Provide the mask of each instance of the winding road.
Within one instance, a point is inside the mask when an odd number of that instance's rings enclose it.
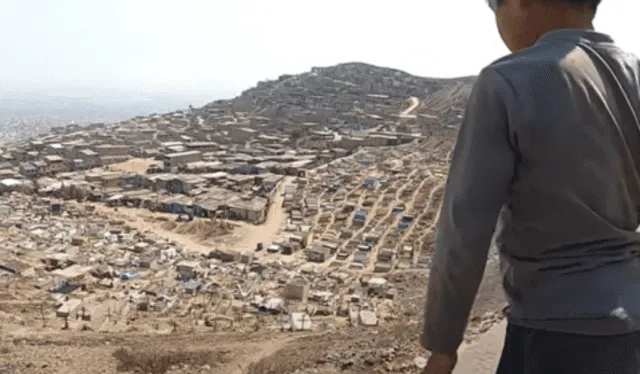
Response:
[[[420,100],[416,97],[410,97],[409,100],[411,104],[410,105],[406,110],[403,111],[398,115],[402,118],[410,118],[414,116],[411,114],[420,104]]]

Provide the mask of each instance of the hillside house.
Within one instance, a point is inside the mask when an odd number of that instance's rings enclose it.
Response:
[[[67,166],[62,157],[55,155],[48,155],[43,158],[45,164],[43,170],[43,174],[51,176],[55,175],[59,173],[65,172],[68,170]]]
[[[58,143],[54,143],[52,144],[48,144],[46,147],[44,152],[48,155],[56,155],[61,157],[65,157],[65,148],[62,144]]]
[[[176,266],[176,270],[180,278],[184,281],[196,278],[198,274],[199,262],[195,261],[185,261],[187,260],[179,262]]]
[[[268,200],[260,197],[254,197],[252,198],[237,198],[227,202],[226,205],[226,216],[231,219],[235,219],[247,221],[256,224],[263,222],[266,219]]]
[[[253,129],[234,126],[228,126],[226,130],[227,130],[227,135],[232,142],[237,143],[243,143],[249,140],[254,138],[258,135],[257,131]]]
[[[100,155],[96,152],[90,149],[82,149],[77,152],[77,158],[82,160],[88,168],[93,168],[101,166],[101,162]]]
[[[308,261],[313,262],[317,262],[322,263],[328,260],[331,256],[331,251],[327,248],[320,246],[313,246],[307,253],[307,257]]]
[[[219,149],[219,145],[218,144],[214,142],[200,141],[193,141],[195,142],[190,142],[186,144],[185,143],[185,148],[190,151],[211,152],[213,152]]]
[[[20,165],[19,171],[21,175],[28,179],[36,179],[40,177],[40,175],[39,171],[37,167],[31,163],[25,163]]]
[[[132,152],[132,147],[127,145],[113,145],[105,144],[103,145],[99,145],[94,147],[95,152],[101,157],[110,157],[121,156],[119,157],[129,156]]]
[[[166,171],[171,170],[179,167],[188,163],[199,161],[203,161],[203,153],[199,151],[185,151],[187,152],[170,153],[162,155],[163,166]]]
[[[236,190],[242,191],[251,187],[255,182],[255,177],[251,175],[234,174],[230,175],[227,175],[226,179],[231,187]]]
[[[47,270],[50,271],[58,269],[63,269],[70,266],[74,265],[76,263],[72,256],[67,253],[62,252],[60,253],[54,253],[46,255],[42,260],[44,263]]]
[[[200,185],[204,184],[207,181],[203,178],[195,176],[182,176],[178,177],[175,177],[169,180],[164,187],[169,193],[187,194],[195,188]]]
[[[267,191],[268,192],[272,191],[276,188],[278,183],[283,179],[283,175],[271,174],[267,174],[265,175],[261,175],[256,177],[256,179],[261,186],[263,190]]]
[[[240,252],[233,250],[226,250],[216,249],[210,253],[210,257],[221,261],[227,263],[239,261],[241,256]]]
[[[283,293],[283,298],[291,300],[299,300],[303,302],[307,301],[309,290],[309,285],[307,281],[301,278],[293,278],[285,287]]]
[[[84,179],[88,182],[96,184],[104,188],[115,188],[120,186],[121,173],[99,172],[97,173],[87,174]]]

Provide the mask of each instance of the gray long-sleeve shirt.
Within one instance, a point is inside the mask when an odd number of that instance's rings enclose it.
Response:
[[[495,229],[511,323],[548,330],[601,335],[612,335],[640,330],[640,263],[635,253],[640,247],[640,234],[636,233],[639,222],[640,196],[640,135],[635,113],[640,113],[640,64],[637,58],[619,49],[607,35],[588,30],[562,30],[546,34],[531,48],[496,61],[481,72],[471,94],[452,157],[436,239],[429,284],[422,344],[431,351],[454,353],[461,343],[472,305],[482,278],[491,240]]]

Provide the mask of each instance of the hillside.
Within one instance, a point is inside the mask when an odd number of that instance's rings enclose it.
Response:
[[[352,123],[354,119],[354,112],[387,117],[398,114],[398,108],[406,107],[408,98],[417,98],[420,102],[413,112],[416,116],[413,121],[426,126],[438,126],[433,120],[434,116],[439,117],[439,125],[455,125],[468,97],[475,77],[467,77],[448,79],[427,78],[412,75],[403,71],[356,62],[324,67],[314,67],[308,72],[296,75],[281,75],[278,79],[259,82],[256,86],[244,91],[236,98],[229,100],[220,100],[205,105],[204,110],[223,110],[230,114],[238,112],[265,117],[286,123],[309,122],[324,122],[337,125]]]
[[[437,79],[418,77],[401,71],[359,63],[347,63],[262,82],[233,98],[163,114],[135,117],[118,123],[57,127],[45,135],[0,148],[6,166],[0,192],[0,211],[6,218],[0,234],[0,326],[0,369],[28,374],[86,373],[227,374],[321,374],[418,373],[426,354],[418,343],[428,279],[455,131],[475,78]],[[501,319],[500,266],[492,250],[464,338],[464,348]]]

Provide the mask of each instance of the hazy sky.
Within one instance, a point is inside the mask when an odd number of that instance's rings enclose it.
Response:
[[[484,65],[506,53],[496,31],[492,14],[487,8],[484,0],[321,0],[0,0],[0,87],[5,88],[22,88],[46,91],[69,87],[112,89],[142,92],[208,92],[230,96],[264,78],[273,78],[282,73],[300,73],[312,67],[351,61],[360,61],[402,69],[414,74],[429,76],[454,76],[475,74]],[[604,0],[596,25],[613,36],[622,45],[640,54],[640,43],[634,27],[640,7],[635,1]]]

